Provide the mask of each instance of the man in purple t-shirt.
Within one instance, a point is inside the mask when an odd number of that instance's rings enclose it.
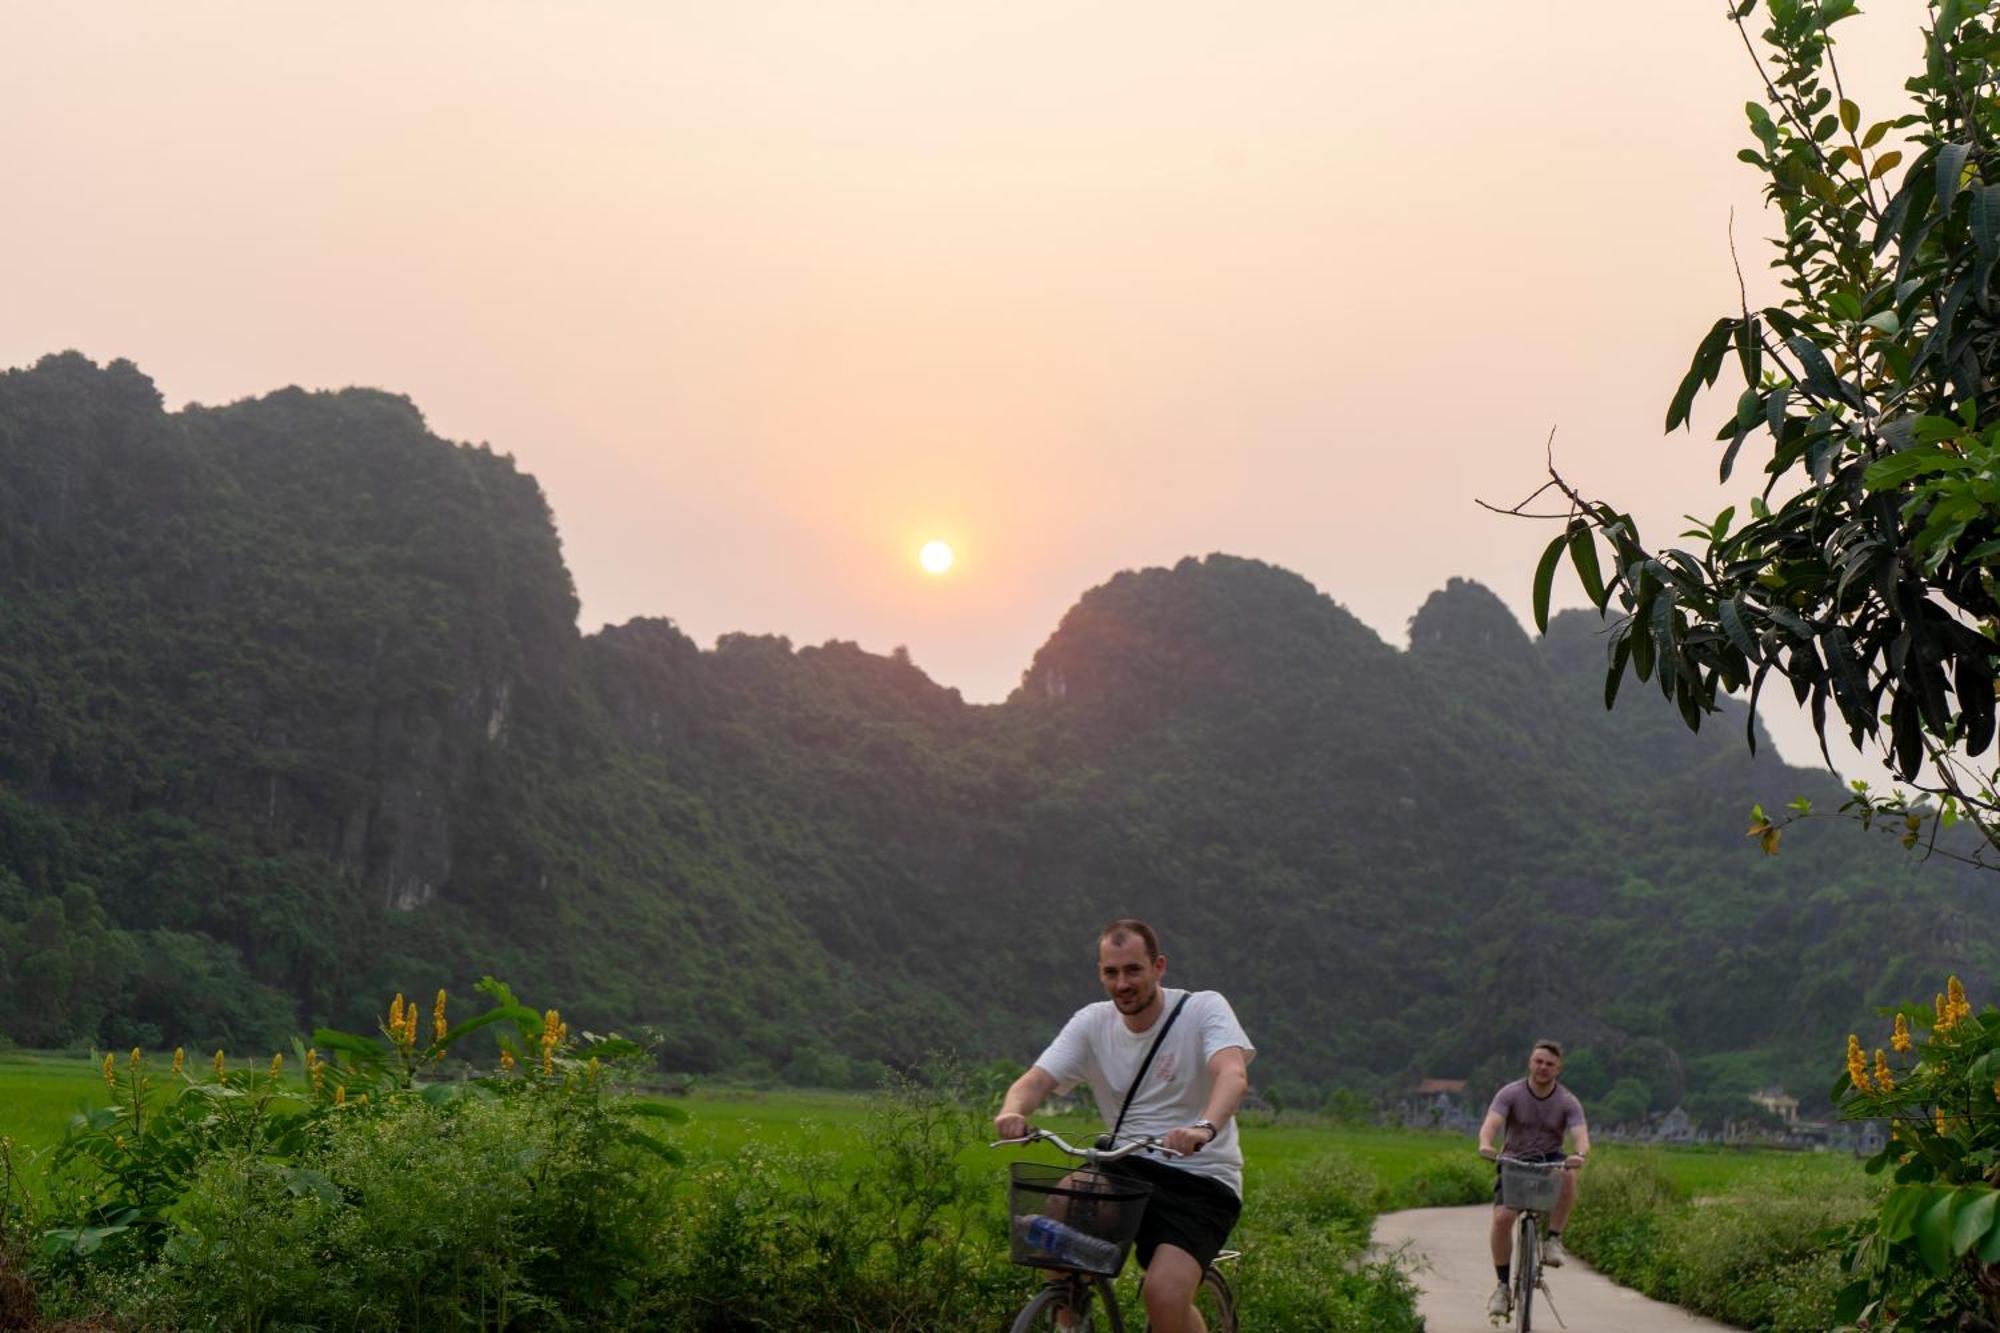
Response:
[[[1503,1135],[1507,1156],[1538,1162],[1562,1162],[1569,1168],[1563,1173],[1559,1197],[1549,1217],[1548,1243],[1541,1258],[1545,1266],[1561,1266],[1567,1255],[1559,1240],[1575,1201],[1576,1170],[1582,1166],[1590,1148],[1588,1129],[1579,1099],[1557,1082],[1562,1068],[1562,1048],[1556,1041],[1543,1039],[1532,1048],[1527,1078],[1507,1084],[1496,1094],[1479,1132],[1478,1149],[1481,1155],[1496,1160],[1495,1135]],[[1491,1232],[1491,1251],[1499,1284],[1489,1304],[1489,1314],[1504,1318],[1510,1311],[1510,1273],[1516,1212],[1500,1205],[1497,1173]],[[1574,1155],[1565,1156],[1563,1149],[1565,1134],[1573,1139]]]

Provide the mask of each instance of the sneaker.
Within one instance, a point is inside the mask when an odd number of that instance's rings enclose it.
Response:
[[[1554,1268],[1563,1266],[1569,1257],[1560,1237],[1549,1237],[1544,1246],[1541,1258],[1544,1267]]]
[[[1497,1319],[1504,1319],[1511,1314],[1511,1293],[1507,1284],[1497,1284],[1488,1305],[1488,1316]]]

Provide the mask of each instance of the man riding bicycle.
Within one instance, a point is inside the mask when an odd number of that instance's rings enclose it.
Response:
[[[1205,1333],[1193,1300],[1204,1269],[1217,1256],[1240,1213],[1243,1163],[1234,1114],[1247,1087],[1247,1066],[1255,1051],[1225,998],[1216,992],[1169,990],[1161,985],[1168,962],[1151,927],[1128,917],[1105,926],[1098,939],[1099,978],[1109,998],[1078,1010],[1031,1068],[1011,1085],[993,1124],[1000,1139],[1021,1138],[1028,1130],[1027,1118],[1052,1093],[1088,1081],[1106,1123],[1135,1136],[1157,1136],[1174,1157],[1142,1152],[1104,1166],[1105,1171],[1141,1180],[1152,1189],[1136,1240],[1138,1260],[1147,1273],[1143,1296],[1153,1333]]]
[[[1532,1048],[1527,1077],[1508,1084],[1497,1093],[1479,1130],[1478,1149],[1481,1155],[1496,1160],[1495,1134],[1503,1134],[1508,1156],[1530,1162],[1564,1163],[1559,1198],[1550,1214],[1548,1240],[1542,1255],[1543,1266],[1560,1267],[1568,1257],[1559,1239],[1575,1202],[1577,1172],[1590,1150],[1589,1134],[1581,1102],[1558,1082],[1564,1057],[1559,1043],[1544,1038]],[[1500,1184],[1497,1172],[1490,1241],[1498,1285],[1489,1303],[1488,1315],[1502,1319],[1510,1313],[1510,1275],[1516,1212],[1500,1204]],[[1563,1150],[1565,1133],[1573,1139],[1574,1154],[1566,1157]]]

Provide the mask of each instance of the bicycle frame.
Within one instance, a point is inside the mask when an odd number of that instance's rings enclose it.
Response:
[[[1515,1208],[1516,1217],[1512,1260],[1513,1274],[1511,1288],[1513,1304],[1511,1323],[1521,1333],[1531,1333],[1534,1299],[1537,1291],[1554,1306],[1544,1275],[1541,1250],[1541,1220],[1546,1214],[1543,1209]],[[1495,1158],[1496,1163],[1511,1161],[1524,1165],[1555,1165],[1502,1154]],[[1560,1168],[1567,1173],[1577,1169],[1564,1162]]]

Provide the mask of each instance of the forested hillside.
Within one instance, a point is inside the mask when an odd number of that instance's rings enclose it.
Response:
[[[1771,859],[1740,835],[1752,800],[1839,799],[1832,778],[1746,755],[1739,715],[1690,736],[1656,696],[1637,692],[1606,714],[1596,618],[1566,614],[1535,642],[1486,589],[1456,580],[1422,607],[1399,651],[1294,574],[1226,555],[1113,577],[1070,610],[1002,706],[969,706],[902,657],[738,635],[703,650],[664,619],[584,635],[547,504],[510,458],[433,437],[409,401],[379,392],[302,393],[170,413],[137,368],[64,355],[0,377],[0,1031],[21,1044],[266,1044],[315,1021],[365,1027],[393,990],[463,989],[489,970],[559,1001],[578,1026],[656,1026],[667,1067],[858,1084],[937,1049],[1024,1059],[1091,987],[1090,927],[1129,912],[1161,925],[1177,980],[1227,990],[1260,1046],[1259,1081],[1294,1099],[1426,1073],[1497,1077],[1544,1031],[1582,1046],[1572,1080],[1598,1096],[1623,1077],[1655,1103],[1786,1078],[1801,1090],[1829,1081],[1842,1038],[1876,1003],[1932,991],[1948,969],[1981,986],[2000,975],[1990,934],[1972,926],[1999,889],[1839,825],[1801,827]]]

